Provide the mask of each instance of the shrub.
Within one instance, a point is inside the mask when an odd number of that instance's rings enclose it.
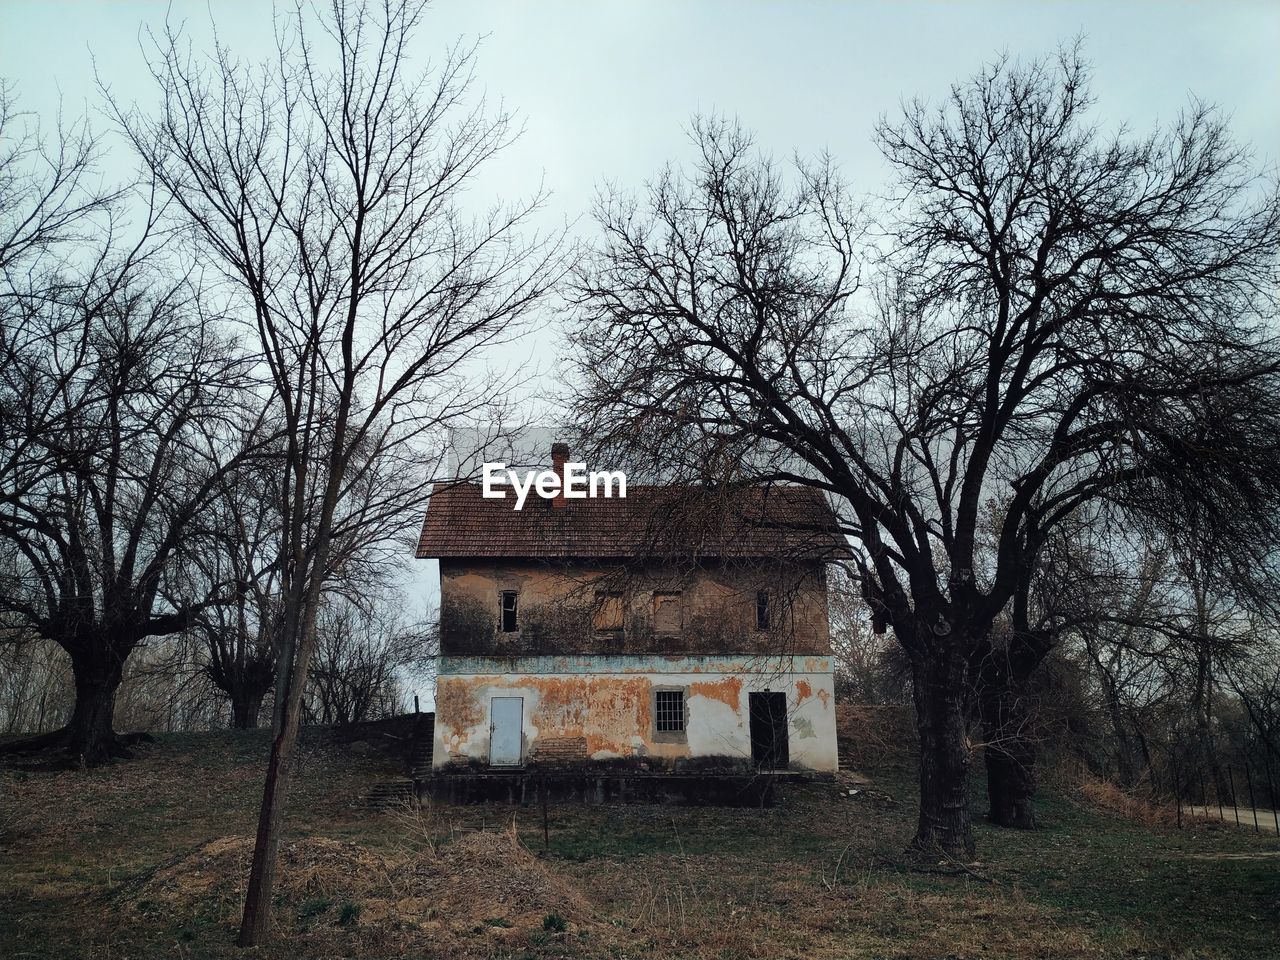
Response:
[[[332,904],[328,899],[316,897],[303,901],[298,910],[299,919],[308,919],[316,916],[328,910]]]
[[[542,926],[544,931],[556,933],[564,932],[567,928],[567,922],[564,917],[557,913],[551,913],[544,917]]]

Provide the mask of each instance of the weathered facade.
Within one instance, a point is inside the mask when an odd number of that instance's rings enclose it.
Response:
[[[459,484],[438,491],[432,498],[417,555],[439,558],[441,580],[441,651],[437,685],[434,762],[437,769],[510,769],[579,765],[667,771],[787,769],[828,772],[837,769],[835,717],[824,570],[840,539],[825,503],[800,488],[750,489],[708,503],[704,493],[665,487],[635,488],[622,500],[532,500],[516,512],[509,501],[482,499],[477,485]]]

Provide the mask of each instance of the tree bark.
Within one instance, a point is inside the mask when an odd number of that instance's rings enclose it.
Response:
[[[63,732],[63,743],[68,754],[82,765],[93,765],[114,756],[127,755],[114,733],[113,720],[117,692],[122,679],[123,663],[110,653],[81,653],[72,657],[72,668],[75,688],[75,702],[72,715]]]
[[[288,787],[288,772],[297,742],[299,711],[289,710],[283,728],[274,737],[265,781],[244,913],[237,944],[243,947],[254,946],[265,942],[269,938],[271,927],[271,893],[273,889],[279,843]]]
[[[976,852],[968,805],[968,783],[970,755],[967,739],[967,683],[965,658],[951,648],[913,658],[913,690],[920,741],[920,808],[917,829],[910,848],[914,853],[972,859]]]
[[[1031,677],[1053,645],[1048,635],[1025,631],[1001,638],[992,637],[980,647],[985,656],[977,669],[977,699],[985,743],[984,754],[989,800],[988,820],[997,826],[1019,829],[1035,829],[1034,799],[1036,794],[1036,745],[1031,729],[1032,715]]]
[[[997,725],[983,724],[988,741],[984,753],[989,799],[988,819],[995,825],[1019,829],[1035,830],[1034,800],[1036,793],[1035,764],[1035,748],[1030,739],[1016,732],[1016,724],[1007,728]],[[1015,730],[1012,736],[1005,738],[1002,733],[1004,729]]]
[[[315,553],[305,592],[300,596],[295,594],[286,605],[284,643],[277,665],[275,715],[273,719],[274,736],[264,788],[245,904],[237,945],[244,947],[257,946],[266,942],[271,933],[271,902],[291,764],[297,743],[308,671],[315,643],[316,617],[328,557],[333,515],[337,499],[342,465],[331,464],[317,535]],[[345,435],[346,409],[339,412],[337,433],[340,438]]]
[[[255,729],[258,725],[258,718],[265,695],[265,690],[246,689],[238,691],[231,697],[232,713],[232,728],[239,730]]]

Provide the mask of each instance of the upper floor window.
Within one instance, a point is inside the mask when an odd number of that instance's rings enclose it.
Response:
[[[761,590],[756,593],[755,613],[756,617],[756,629],[763,631],[771,629],[772,623],[771,615],[770,596],[768,590]]]
[[[653,625],[655,633],[662,635],[669,635],[681,633],[682,628],[682,599],[680,591],[655,591],[653,595]]]
[[[505,633],[515,632],[519,631],[518,620],[518,591],[501,591],[500,596],[500,630]]]
[[[595,596],[594,625],[595,630],[603,632],[608,631],[618,631],[623,629],[623,601],[621,592],[607,591],[598,591]]]

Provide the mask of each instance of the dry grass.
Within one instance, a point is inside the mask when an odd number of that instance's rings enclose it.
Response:
[[[549,847],[544,852],[539,811],[497,806],[403,808],[377,814],[357,805],[365,790],[397,769],[392,759],[311,732],[293,801],[278,876],[275,943],[254,955],[269,960],[327,957],[538,958],[808,958],[902,960],[1158,957],[1175,960],[1271,957],[1280,934],[1280,873],[1267,855],[1278,843],[1240,831],[1175,829],[1130,813],[1129,802],[1098,787],[1092,799],[1047,796],[1040,806],[1045,829],[1028,835],[979,826],[980,876],[933,871],[899,857],[915,816],[914,785],[901,757],[885,753],[885,765],[850,797],[852,780],[786,788],[776,809],[552,806]],[[163,739],[134,762],[84,774],[6,774],[0,819],[11,827],[0,843],[0,957],[244,958],[232,944],[245,882],[266,737],[211,735]]]
[[[1107,780],[1100,779],[1083,772],[1075,783],[1075,791],[1083,803],[1097,811],[1110,817],[1119,818],[1151,827],[1176,825],[1176,810],[1167,804],[1155,804],[1150,799]]]
[[[528,852],[513,830],[465,832],[452,841],[409,854],[381,852],[352,842],[312,836],[281,846],[275,908],[276,924],[305,930],[325,921],[341,921],[341,905],[358,904],[359,914],[344,925],[382,928],[387,931],[434,930],[461,934],[480,924],[505,921],[510,927],[536,928],[551,913],[580,926],[593,923],[593,910],[581,892]],[[123,887],[113,898],[123,910],[152,918],[166,914],[175,922],[198,913],[230,926],[238,920],[253,847],[252,837],[226,837],[211,841]]]
[[[913,713],[909,707],[891,706],[855,705],[839,705],[837,712],[837,735],[840,746],[840,755],[856,769],[881,769],[887,766],[913,764],[918,742]]]

